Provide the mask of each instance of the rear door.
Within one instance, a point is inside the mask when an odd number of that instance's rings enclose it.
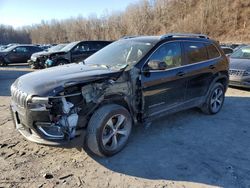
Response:
[[[185,101],[189,101],[193,99],[197,99],[205,95],[206,94],[210,84],[216,71],[216,65],[218,61],[217,57],[221,56],[213,44],[209,43],[198,42],[194,41],[196,42],[183,42],[184,53],[185,59],[186,68],[187,84],[187,91],[185,99]]]
[[[170,42],[162,45],[154,52],[146,63],[143,68],[141,80],[143,99],[144,103],[143,108],[145,113],[144,114],[145,117],[153,116],[166,111],[179,105],[183,103],[184,98],[186,89],[186,78],[185,71],[183,67],[183,60],[182,55],[181,46],[179,42]],[[147,63],[150,61],[160,61],[166,63],[168,68],[165,70],[148,70]]]

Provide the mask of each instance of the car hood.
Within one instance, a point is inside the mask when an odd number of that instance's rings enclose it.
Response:
[[[8,54],[8,52],[4,52],[0,51],[0,56],[2,57]]]
[[[64,53],[66,52],[59,51],[55,51],[51,52],[47,51],[41,51],[43,52],[38,52],[31,55],[34,57],[36,57],[45,56],[58,53]]]
[[[86,83],[103,79],[115,79],[119,77],[121,71],[116,71],[102,67],[90,66],[80,63],[78,64],[75,63],[66,65],[62,66],[59,66],[38,71],[26,74],[20,77],[14,82],[13,86],[26,93],[30,95],[47,96],[51,96],[55,95],[62,90],[65,85],[72,83],[73,85],[78,84],[86,84]]]
[[[230,69],[234,69],[245,70],[250,70],[250,59],[244,59],[234,58],[230,58]]]

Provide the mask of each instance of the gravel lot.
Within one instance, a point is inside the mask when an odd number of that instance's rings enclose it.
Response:
[[[223,109],[219,114],[212,116],[205,115],[195,109],[181,112],[159,120],[147,126],[135,126],[129,143],[123,151],[111,158],[99,158],[95,156],[89,156],[84,150],[77,148],[66,149],[39,145],[27,141],[15,130],[8,110],[10,99],[9,87],[16,78],[31,71],[27,66],[11,66],[0,69],[0,173],[0,187],[134,187],[238,187],[250,187],[250,90],[246,90],[234,88],[229,88]],[[47,174],[47,179],[43,176]]]

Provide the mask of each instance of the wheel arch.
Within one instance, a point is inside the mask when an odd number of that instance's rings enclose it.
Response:
[[[208,95],[210,90],[216,82],[219,82],[223,84],[225,91],[226,91],[228,87],[229,79],[228,72],[226,71],[222,71],[224,72],[219,72],[215,75],[213,80],[211,82],[208,90],[206,95]]]
[[[105,105],[110,104],[116,104],[121,106],[127,109],[130,114],[132,119],[133,119],[133,122],[137,122],[138,121],[137,118],[136,113],[133,112],[131,105],[129,102],[129,98],[125,95],[121,93],[117,94],[111,94],[104,96],[103,100],[94,108],[93,112],[95,111],[99,108]]]

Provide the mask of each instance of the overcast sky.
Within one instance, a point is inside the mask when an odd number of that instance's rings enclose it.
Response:
[[[16,28],[21,26],[34,24],[39,23],[43,20],[59,19],[59,20],[77,16],[82,15],[83,17],[87,17],[90,15],[97,14],[95,15],[100,16],[107,12],[111,13],[117,11],[123,11],[129,4],[137,2],[139,0],[77,0],[0,0],[0,24],[12,25]]]

